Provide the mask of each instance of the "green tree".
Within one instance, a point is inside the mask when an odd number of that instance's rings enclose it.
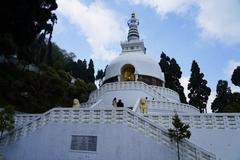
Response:
[[[0,26],[0,54],[4,54],[4,55],[8,54],[17,55],[20,60],[25,60],[31,58],[25,51],[29,51],[30,46],[40,34],[43,34],[44,38],[48,35],[50,35],[48,39],[51,40],[51,35],[54,24],[56,20],[56,15],[52,12],[57,9],[57,4],[55,0],[37,0],[39,1],[33,0],[34,1],[24,0],[19,1],[17,0],[5,1],[4,5],[0,5],[0,18],[2,22]]]
[[[240,103],[238,102],[234,102],[228,105],[224,108],[223,112],[228,112],[232,113],[235,112],[239,113],[240,111]]]
[[[230,87],[228,87],[228,82],[224,80],[219,80],[216,88],[216,93],[217,93],[216,97],[212,103],[211,106],[212,112],[222,112],[224,111],[226,106],[230,104],[232,101],[232,95]]]
[[[98,80],[102,79],[104,77],[104,73],[102,69],[100,70],[99,71],[98,69],[97,74],[95,79]]]
[[[231,94],[231,102],[227,104],[226,105],[223,110],[223,112],[235,112],[239,113],[240,111],[240,93],[236,92],[235,92]]]
[[[0,139],[2,138],[3,134],[3,132],[7,130],[8,131],[12,130],[14,127],[14,108],[12,106],[8,105],[7,106],[6,105],[2,111],[0,111],[0,130],[1,134]]]
[[[94,64],[92,59],[90,59],[87,70],[87,82],[94,83],[95,80],[94,71],[95,73],[94,68]]]
[[[231,79],[232,83],[235,85],[240,87],[240,66],[237,66],[237,67],[233,72]]]
[[[184,138],[188,138],[189,139],[191,135],[190,128],[189,124],[186,124],[182,122],[177,113],[176,112],[172,119],[172,123],[174,128],[172,129],[173,128],[168,129],[168,134],[170,138],[176,142],[177,146],[177,150],[178,160],[180,160],[179,144]]]
[[[188,90],[191,92],[188,94],[189,100],[189,104],[194,106],[198,108],[200,111],[200,113],[206,112],[206,107],[209,95],[210,95],[211,91],[212,90],[208,87],[207,86],[207,82],[204,78],[203,80],[204,74],[200,72],[200,69],[196,61],[194,60],[192,63],[190,81],[189,79]]]
[[[174,58],[170,59],[163,51],[161,55],[161,59],[159,63],[159,64],[163,73],[164,73],[165,77],[165,85],[166,87],[171,89],[175,91],[179,94],[180,98],[180,101],[183,103],[187,103],[185,94],[184,93],[184,89],[182,85],[181,87],[180,79],[182,75],[181,69]]]

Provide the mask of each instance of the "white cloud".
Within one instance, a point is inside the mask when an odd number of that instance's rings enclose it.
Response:
[[[201,0],[203,1],[199,1],[200,10],[199,14],[197,18],[197,22],[198,26],[202,29],[202,34],[204,37],[208,37],[218,39],[223,42],[230,44],[240,43],[240,19],[239,21],[240,15],[240,2],[237,0],[232,0],[228,1],[224,0],[211,0],[213,1],[205,0]]]
[[[240,66],[240,61],[233,60],[229,60],[227,66],[223,71],[225,75],[226,79],[231,80],[231,77],[234,70],[237,66]]]
[[[212,1],[206,0],[150,0],[128,0],[135,4],[139,4],[143,5],[148,6],[155,9],[158,14],[164,17],[169,13],[173,13],[180,14],[184,13],[187,14],[189,10],[193,5],[198,7],[198,11],[196,19],[196,24],[201,30],[201,36],[207,38],[216,39],[227,44],[240,44],[240,19],[239,21],[240,13],[240,0],[210,0]]]
[[[115,13],[105,6],[104,2],[98,1],[94,2],[87,5],[83,4],[81,1],[75,0],[58,0],[57,2],[59,7],[57,12],[62,16],[66,17],[70,22],[72,24],[78,27],[81,33],[83,33],[91,47],[93,53],[92,57],[96,59],[106,60],[110,60],[117,56],[117,51],[111,47],[117,43],[119,46],[119,42],[123,37],[124,33],[124,29],[121,27],[120,22],[118,17]]]
[[[186,12],[190,6],[192,3],[193,5],[194,0],[161,0],[128,0],[131,2],[135,4],[139,4],[143,5],[148,6],[156,10],[156,12],[162,16],[163,17],[165,17],[167,13],[171,12],[182,13]]]

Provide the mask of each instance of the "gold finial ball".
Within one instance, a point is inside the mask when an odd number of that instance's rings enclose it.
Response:
[[[71,107],[75,108],[79,108],[80,106],[79,100],[77,99],[73,99],[73,106]]]

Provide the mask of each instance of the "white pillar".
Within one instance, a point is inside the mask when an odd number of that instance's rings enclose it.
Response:
[[[119,74],[118,76],[118,82],[122,81],[121,80],[121,78]]]
[[[135,80],[136,82],[138,78],[138,74],[135,74]]]

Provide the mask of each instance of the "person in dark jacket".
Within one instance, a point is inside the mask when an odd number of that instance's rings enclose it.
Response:
[[[121,100],[120,98],[117,103],[117,107],[124,107],[124,104]]]

